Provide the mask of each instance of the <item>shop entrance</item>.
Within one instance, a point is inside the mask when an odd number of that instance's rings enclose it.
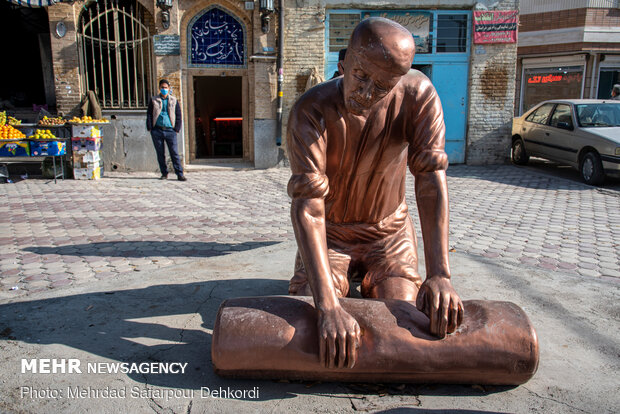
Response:
[[[214,158],[243,158],[242,78],[241,76],[200,76],[194,78],[194,85],[195,145],[195,159]]]
[[[620,68],[606,68],[600,70],[599,79],[598,91],[597,95],[597,99],[609,99],[611,96],[611,91],[614,85],[620,83]]]
[[[2,50],[3,62],[0,66],[0,79],[4,80],[3,86],[0,90],[0,111],[7,110],[19,119],[30,121],[34,114],[33,110],[43,106],[49,110],[53,110],[56,104],[54,86],[49,25],[47,11],[43,8],[30,8],[17,6],[3,0],[0,4],[0,37],[3,41]]]

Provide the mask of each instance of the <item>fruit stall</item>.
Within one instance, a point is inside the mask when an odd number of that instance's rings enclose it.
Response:
[[[34,124],[26,124],[12,117],[6,115],[6,112],[0,112],[0,157],[7,157],[13,159],[30,159],[36,162],[40,162],[40,157],[51,157],[53,165],[53,176],[55,183],[58,177],[65,178],[63,161],[65,157],[71,161],[74,179],[84,179],[97,180],[103,175],[101,154],[102,140],[101,125],[110,122],[106,119],[94,119],[88,116],[65,119],[61,117],[44,117]]]

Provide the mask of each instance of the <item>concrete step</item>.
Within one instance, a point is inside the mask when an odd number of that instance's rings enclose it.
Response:
[[[185,171],[189,172],[202,171],[225,170],[251,170],[255,168],[253,163],[237,159],[228,159],[225,158],[221,159],[201,159],[192,161],[191,163],[184,166]]]

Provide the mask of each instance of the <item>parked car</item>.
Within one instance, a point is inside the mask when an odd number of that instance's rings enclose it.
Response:
[[[513,163],[523,165],[527,163],[530,156],[534,156],[573,166],[579,170],[585,183],[592,185],[602,185],[606,175],[620,175],[620,101],[606,100],[573,99],[569,100],[551,100],[540,103],[521,116],[513,119],[511,157]]]

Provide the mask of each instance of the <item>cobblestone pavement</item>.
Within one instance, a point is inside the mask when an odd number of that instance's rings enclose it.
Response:
[[[113,174],[99,181],[66,181],[53,184],[47,180],[33,179],[0,186],[0,298],[16,297],[30,292],[118,276],[131,272],[145,272],[206,257],[221,255],[293,239],[286,188],[290,170],[284,168],[266,170],[189,172],[187,182],[161,181],[152,173]],[[550,271],[620,280],[620,192],[600,189],[506,165],[485,167],[453,166],[448,170],[451,208],[450,246],[453,251],[484,256],[498,261],[538,267]],[[419,233],[411,179],[406,195]]]

